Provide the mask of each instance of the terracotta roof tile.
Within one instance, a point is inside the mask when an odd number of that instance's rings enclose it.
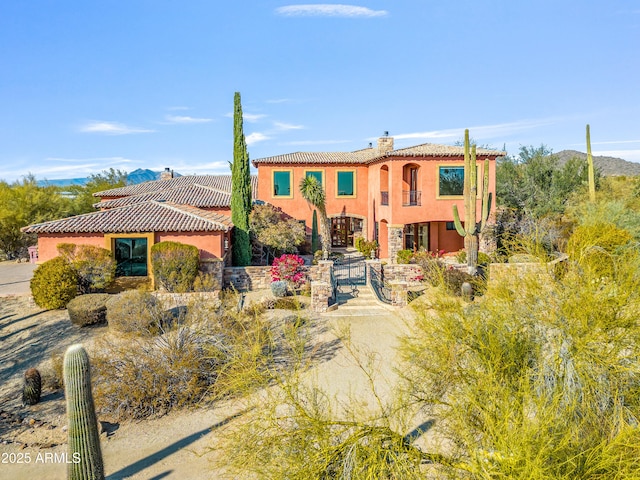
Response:
[[[464,156],[464,147],[427,143],[425,144],[390,151],[382,153],[376,148],[368,148],[352,152],[298,152],[253,160],[253,166],[263,164],[367,164],[393,157],[415,157],[420,156],[431,157]],[[478,148],[476,153],[480,156],[503,156],[507,152]]]
[[[230,218],[215,212],[207,211],[186,205],[180,205],[169,202],[148,201],[125,206],[66,218],[23,227],[22,231],[26,233],[123,233],[173,231],[183,232],[227,231],[233,226]]]
[[[230,207],[231,196],[230,192],[194,183],[194,184],[158,190],[99,202],[93,205],[97,208],[114,208],[150,200],[165,201],[183,205],[189,205],[200,208],[223,207]]]
[[[190,175],[177,177],[165,180],[150,181],[141,183],[94,193],[93,196],[98,197],[119,197],[135,195],[147,193],[196,184],[209,187],[223,191],[231,192],[231,175]],[[254,199],[257,195],[257,176],[251,175],[252,193]]]

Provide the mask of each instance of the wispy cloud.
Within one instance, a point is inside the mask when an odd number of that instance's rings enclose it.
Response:
[[[109,157],[75,158],[47,157],[33,172],[39,178],[77,178],[85,176],[110,168],[126,170],[132,164],[137,161],[123,157]]]
[[[264,141],[270,139],[271,137],[259,132],[255,132],[246,136],[245,139],[247,145],[251,145],[261,141]]]
[[[384,10],[373,10],[365,7],[341,4],[303,4],[299,5],[292,5],[280,7],[276,9],[276,13],[283,16],[313,16],[346,17],[350,18],[357,17],[380,17],[389,14]]]
[[[167,110],[172,111],[183,111],[190,110],[190,108],[185,106],[171,106],[173,107],[168,107]]]
[[[253,114],[245,112],[243,112],[243,120],[248,121],[246,122],[254,123],[263,118],[267,117],[267,115],[265,114]],[[232,111],[224,115],[229,118],[233,118],[234,114]]]
[[[152,133],[154,130],[128,126],[117,122],[93,121],[80,127],[80,131],[84,133],[95,133],[109,135],[123,135],[143,133]]]
[[[304,126],[285,123],[283,122],[274,122],[274,126],[279,130],[284,130],[282,131],[291,130],[297,130],[304,129]]]
[[[291,103],[295,101],[293,99],[283,98],[281,99],[274,99],[266,100],[265,102],[269,104]]]
[[[166,115],[165,118],[169,123],[176,124],[188,124],[207,123],[213,120],[209,118],[201,118],[188,116],[170,115]]]
[[[513,134],[547,125],[551,125],[557,123],[558,119],[538,119],[534,120],[525,120],[514,122],[490,125],[469,126],[471,136],[477,139],[503,138]],[[461,138],[464,134],[465,127],[458,128],[409,133],[393,135],[394,139],[400,140],[405,139],[418,139],[431,140],[456,139]]]

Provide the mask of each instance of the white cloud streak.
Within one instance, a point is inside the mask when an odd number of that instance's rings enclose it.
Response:
[[[300,125],[295,125],[282,122],[274,122],[274,126],[279,130],[285,131],[292,130],[297,130],[304,129],[304,126]]]
[[[362,17],[368,18],[385,16],[389,13],[384,10],[373,10],[365,7],[341,4],[302,4],[298,5],[292,5],[280,7],[276,9],[276,13],[283,16],[312,16],[335,17],[345,17],[347,18]]]
[[[594,156],[606,156],[624,159],[625,160],[635,162],[640,162],[640,149],[632,149],[628,150],[595,150],[592,152]]]
[[[526,120],[501,124],[476,126],[468,127],[470,131],[470,135],[477,140],[480,139],[503,138],[516,133],[556,123],[555,119],[540,119],[538,120]],[[465,128],[454,128],[450,129],[392,135],[396,140],[409,139],[439,140],[446,139],[458,139],[463,137]]]
[[[213,120],[209,118],[200,118],[188,116],[166,115],[165,118],[169,123],[176,124],[190,124],[207,123]]]
[[[264,134],[259,132],[255,132],[245,136],[245,140],[247,144],[248,145],[252,145],[258,142],[267,140],[271,138]]]
[[[128,126],[117,122],[94,121],[86,124],[80,127],[80,131],[84,133],[95,133],[109,135],[123,135],[145,133],[152,133],[154,130]]]

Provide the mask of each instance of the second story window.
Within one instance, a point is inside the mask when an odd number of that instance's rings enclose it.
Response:
[[[355,187],[355,171],[338,171],[336,174],[337,179],[336,183],[337,189],[337,197],[351,197],[355,196],[356,192]]]
[[[438,196],[463,196],[464,180],[464,166],[439,166],[438,185]]]
[[[323,172],[320,170],[309,170],[305,171],[305,177],[312,177],[316,178],[320,185],[324,185],[323,182]]]
[[[273,189],[272,193],[274,197],[286,197],[291,198],[292,196],[291,182],[292,178],[292,172],[289,170],[277,170],[273,172]]]

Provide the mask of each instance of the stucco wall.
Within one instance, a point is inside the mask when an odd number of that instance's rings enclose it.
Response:
[[[224,232],[199,232],[189,233],[167,232],[157,232],[154,236],[154,242],[167,241],[174,241],[196,246],[200,251],[200,258],[205,259],[220,258],[224,257]],[[38,262],[44,262],[58,256],[57,245],[61,243],[69,243],[91,245],[110,249],[102,233],[95,234],[42,234],[38,235]],[[118,236],[127,237],[126,233]]]
[[[311,227],[313,207],[310,207],[299,192],[299,185],[307,170],[323,170],[323,181],[327,199],[326,204],[327,215],[331,217],[343,214],[347,216],[367,216],[368,184],[368,172],[366,166],[343,165],[324,165],[316,167],[305,165],[271,165],[261,164],[258,169],[258,199],[262,200],[281,208],[285,213],[299,220],[305,220],[307,227]],[[272,170],[292,170],[291,198],[273,197],[272,192]],[[354,198],[346,197],[337,197],[336,171],[355,170],[356,178],[356,194]]]

